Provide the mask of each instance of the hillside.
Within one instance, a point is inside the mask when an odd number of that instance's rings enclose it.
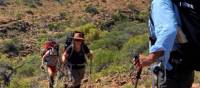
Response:
[[[92,73],[90,76],[89,71],[91,63],[89,60],[82,88],[132,88],[130,73],[134,68],[130,61],[133,55],[137,53],[148,53],[148,45],[147,22],[149,4],[149,0],[0,0],[0,88],[47,88],[47,80],[46,73],[40,69],[41,57],[41,48],[45,41],[52,38],[56,40],[60,45],[60,52],[63,53],[66,36],[68,32],[79,30],[85,33],[85,42],[94,53],[94,58],[92,62]],[[139,82],[139,88],[150,88],[151,86],[150,73],[146,70],[142,73],[142,78]],[[200,80],[198,73],[196,73],[194,88],[198,88]],[[62,80],[59,80],[57,84],[57,88],[62,88]]]

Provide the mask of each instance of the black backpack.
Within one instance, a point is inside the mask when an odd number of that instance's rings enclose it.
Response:
[[[200,53],[198,52],[200,49],[200,0],[172,0],[172,2],[176,5],[178,9],[181,22],[181,30],[185,36],[187,40],[187,43],[184,43],[178,44],[177,48],[178,49],[172,52],[171,51],[170,58],[170,63],[179,67],[184,68],[181,70],[187,69],[191,69],[195,70],[200,71]],[[156,39],[156,37],[150,34],[150,38],[151,44],[152,45],[155,43]],[[151,26],[149,27],[154,27],[154,23],[151,16],[151,12],[149,17],[151,24],[150,24]],[[174,61],[178,61],[174,59],[179,59],[177,60],[182,62],[180,63],[173,63]]]
[[[188,41],[188,42],[184,44],[180,44],[177,51],[178,53],[183,59],[184,66],[189,66],[189,68],[191,68],[195,70],[200,71],[200,53],[198,52],[200,49],[200,0],[173,0],[173,1],[178,8],[179,13],[181,21],[181,29],[185,35]],[[172,55],[173,57],[173,54]]]

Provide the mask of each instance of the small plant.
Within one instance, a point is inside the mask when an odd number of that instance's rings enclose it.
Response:
[[[85,8],[85,12],[92,14],[98,14],[99,13],[96,7],[92,6],[89,6]]]
[[[61,19],[63,19],[67,16],[66,12],[60,12],[59,15]]]
[[[0,37],[3,37],[4,35],[4,33],[0,32]]]
[[[128,20],[128,16],[125,15],[122,11],[118,10],[112,17],[113,20],[114,18],[114,21],[121,21]]]
[[[115,26],[115,21],[113,20],[104,20],[100,22],[99,26],[101,30],[111,31],[111,30],[113,26],[114,24]]]
[[[150,13],[146,10],[143,10],[138,13],[140,14],[137,14],[136,19],[137,20],[141,22],[147,22],[148,17],[148,13]]]
[[[23,14],[19,13],[17,15],[16,13],[16,18],[17,20],[21,20],[23,16]]]
[[[41,6],[42,5],[41,0],[23,0],[23,1],[25,4],[26,5],[32,8],[37,8],[37,6]]]

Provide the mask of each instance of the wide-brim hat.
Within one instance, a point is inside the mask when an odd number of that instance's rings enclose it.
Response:
[[[75,33],[73,39],[82,40],[84,40],[83,35],[80,33]]]

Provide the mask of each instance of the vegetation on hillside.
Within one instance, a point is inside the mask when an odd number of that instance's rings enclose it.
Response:
[[[94,53],[94,57],[92,61],[92,80],[94,84],[98,88],[110,88],[113,83],[119,83],[118,87],[123,88],[131,88],[131,84],[129,74],[129,72],[134,69],[130,61],[131,61],[133,55],[140,53],[148,53],[148,38],[147,29],[148,5],[148,1],[142,0],[137,0],[137,2],[134,0],[0,0],[0,20],[0,37],[0,87],[13,88],[46,88],[47,84],[47,80],[46,73],[41,71],[40,67],[41,61],[41,48],[45,41],[51,38],[55,39],[59,43],[61,47],[60,52],[63,53],[64,45],[66,38],[67,33],[74,31],[81,31],[85,33],[85,42]],[[150,81],[144,81],[143,84],[146,88],[150,87]],[[89,60],[88,63],[86,79],[88,78],[88,72],[90,64]],[[199,77],[198,76],[194,79],[198,82]],[[8,84],[4,85],[5,80]],[[6,75],[8,79],[4,79]]]

